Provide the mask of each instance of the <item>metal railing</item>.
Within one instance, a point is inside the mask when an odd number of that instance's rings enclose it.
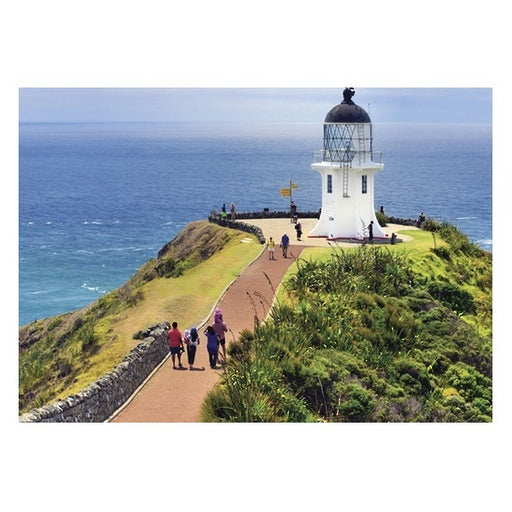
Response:
[[[341,167],[348,164],[350,166],[355,163],[358,165],[362,165],[366,162],[381,164],[383,163],[383,156],[382,152],[366,151],[361,152],[352,150],[348,151],[330,149],[332,150],[319,150],[313,152],[313,163],[329,162],[338,164]]]

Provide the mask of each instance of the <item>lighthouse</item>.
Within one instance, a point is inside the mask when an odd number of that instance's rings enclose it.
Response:
[[[322,204],[320,217],[309,237],[325,237],[329,240],[349,239],[366,240],[372,235],[375,240],[386,236],[376,217],[374,207],[374,178],[376,173],[383,169],[382,154],[373,152],[372,124],[368,113],[352,101],[355,92],[353,88],[344,88],[342,102],[331,109],[326,115],[323,127],[323,150],[313,152],[312,169],[320,173],[322,190]]]

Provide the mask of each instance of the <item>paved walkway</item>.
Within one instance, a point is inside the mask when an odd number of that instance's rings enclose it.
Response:
[[[199,330],[201,338],[194,365],[205,370],[174,370],[169,356],[139,391],[111,421],[116,422],[198,422],[200,418],[200,408],[207,393],[219,379],[222,369],[214,370],[209,368],[204,327]],[[226,339],[227,343],[237,338],[242,329],[253,329],[255,313],[260,320],[265,317],[274,297],[274,292],[282,280],[288,268],[299,255],[303,247],[294,245],[289,247],[289,259],[284,259],[276,246],[276,261],[269,260],[267,251],[263,250],[259,257],[250,264],[219,300],[218,305],[223,311],[224,320],[229,330]],[[186,369],[186,354],[182,354],[182,361]],[[182,331],[191,326],[179,326]]]

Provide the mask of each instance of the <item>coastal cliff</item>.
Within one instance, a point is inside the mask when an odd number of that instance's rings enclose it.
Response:
[[[149,326],[178,319],[184,323],[197,323],[205,317],[223,289],[261,249],[259,241],[252,235],[213,224],[207,221],[197,221],[188,225],[172,240],[161,249],[156,257],[146,263],[121,287],[106,294],[85,308],[32,322],[19,328],[19,410],[25,412],[78,392],[113,369],[138,345]],[[225,259],[232,262],[227,267]]]

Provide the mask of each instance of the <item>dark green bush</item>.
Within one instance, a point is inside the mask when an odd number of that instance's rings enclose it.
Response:
[[[490,402],[492,399],[492,394],[490,389],[491,383],[491,379],[483,375],[471,366],[460,361],[449,367],[444,377],[446,381],[447,385],[451,386],[457,390],[467,401],[472,401],[476,398],[480,398]]]
[[[372,393],[359,385],[354,383],[349,383],[344,387],[338,408],[339,412],[342,416],[344,421],[355,422],[367,421],[368,418],[371,414],[375,405],[375,399]]]
[[[450,250],[449,248],[442,246],[444,247],[436,247],[432,249],[433,254],[434,253],[441,258],[448,261],[451,259],[451,255]]]
[[[173,273],[174,273],[177,264],[175,260],[171,258],[166,258],[161,261],[156,265],[155,269],[159,277],[174,277]]]
[[[422,223],[421,228],[426,231],[429,231],[434,233],[439,232],[441,228],[441,224],[433,219],[429,218]]]
[[[440,301],[441,303],[459,314],[470,313],[475,313],[475,306],[473,298],[470,292],[452,283],[445,283],[436,281],[429,284],[428,287],[428,291],[432,297]]]
[[[389,223],[389,219],[385,214],[380,212],[381,211],[377,211],[376,213],[375,211],[376,217],[378,222],[381,227],[384,227]]]
[[[83,326],[84,322],[82,318],[80,317],[78,317],[74,322],[71,328],[71,333],[73,333],[77,331]]]
[[[99,341],[97,336],[94,331],[94,328],[92,324],[86,324],[77,332],[75,336],[79,340],[81,345],[82,351],[88,351],[90,352],[96,349],[98,341]]]

